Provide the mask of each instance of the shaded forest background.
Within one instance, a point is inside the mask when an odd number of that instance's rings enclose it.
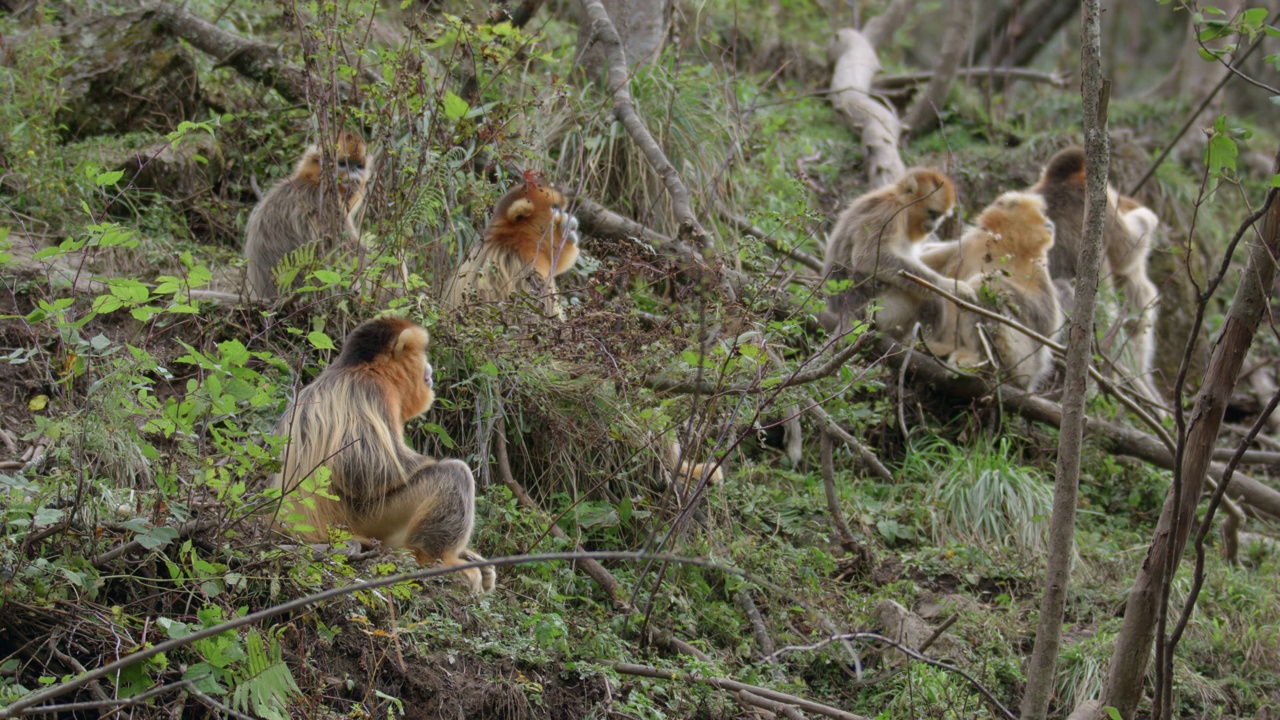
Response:
[[[875,162],[832,91],[832,31],[858,27],[871,39],[880,67],[867,97],[909,124],[893,151],[905,164],[943,167],[958,184],[960,216],[941,231],[950,238],[1003,190],[1027,188],[1056,150],[1082,142],[1080,9],[1067,2],[827,2],[816,0],[602,3],[628,54],[623,86],[587,3],[194,0],[184,3],[0,1],[0,579],[0,717],[32,712],[36,696],[63,717],[492,717],[496,718],[1013,717],[1024,695],[1042,593],[1058,439],[1060,388],[1031,399],[862,336],[832,339],[814,321],[825,296],[820,257],[838,209],[873,186]],[[1148,269],[1161,290],[1155,384],[1167,402],[1157,424],[1176,441],[1171,449],[1116,396],[1091,389],[1070,589],[1049,714],[1058,718],[1101,696],[1127,603],[1186,449],[1173,406],[1192,407],[1273,191],[1280,44],[1269,9],[1108,1],[1102,9],[1102,69],[1109,84],[1110,182],[1154,210],[1163,223]],[[438,405],[409,429],[414,448],[468,461],[479,481],[474,547],[488,558],[600,550],[600,558],[504,564],[496,593],[474,599],[446,578],[396,576],[417,569],[408,555],[352,546],[308,548],[267,532],[264,487],[282,444],[268,432],[295,392],[329,363],[348,329],[384,310],[404,314],[430,329]],[[1275,519],[1280,513],[1280,425],[1273,416],[1280,352],[1274,285],[1218,434],[1211,478],[1235,477],[1215,508],[1167,588],[1168,633],[1191,597],[1186,631],[1150,672],[1126,716],[1152,717],[1152,699],[1170,693],[1160,711],[1176,716],[1280,718],[1280,578]],[[370,142],[376,174],[359,223],[372,268],[335,264],[285,302],[266,307],[241,298],[243,227],[260,194],[288,173],[306,145],[355,128]],[[564,187],[584,228],[584,258],[562,281],[568,320],[539,322],[496,312],[455,319],[436,302],[445,278],[478,240],[494,201],[529,169]],[[689,456],[721,464],[723,483],[672,477],[661,457],[673,437]],[[665,175],[624,124],[620,86],[671,170]],[[1097,320],[1100,338],[1125,320],[1104,307]],[[141,659],[96,678],[89,674],[134,653]],[[322,602],[289,602],[346,586]]]

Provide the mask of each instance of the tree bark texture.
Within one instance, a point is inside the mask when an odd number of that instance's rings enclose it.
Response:
[[[954,80],[963,62],[974,26],[977,0],[951,0],[947,21],[948,25],[942,41],[942,46],[929,84],[907,112],[904,121],[910,137],[918,137],[938,127],[940,121],[939,112],[944,105]]]
[[[653,64],[660,55],[668,33],[672,7],[670,0],[601,0],[603,6],[619,35],[628,73],[641,66]],[[600,82],[606,77],[605,65],[613,62],[607,55],[607,50],[585,33],[580,33],[578,39],[578,61],[593,81]],[[582,2],[579,13],[585,18],[589,16],[588,2]]]
[[[894,33],[905,21],[907,17],[915,8],[918,0],[892,0],[882,13],[872,18],[866,22],[861,33],[874,48],[882,47],[892,39]]]
[[[1182,448],[1178,481],[1166,498],[1151,545],[1129,593],[1122,629],[1118,635],[1103,694],[1103,704],[1117,708],[1125,719],[1133,717],[1143,691],[1143,682],[1157,625],[1163,586],[1184,552],[1207,473],[1212,469],[1211,459],[1225,409],[1237,382],[1241,368],[1268,303],[1270,289],[1276,273],[1275,257],[1280,257],[1280,204],[1273,189],[1268,198],[1268,211],[1263,222],[1261,242],[1253,243],[1240,283],[1228,308],[1226,322],[1214,346],[1203,385],[1196,396]],[[1276,172],[1280,172],[1280,157],[1278,153]]]
[[[1053,505],[1050,523],[1045,587],[1020,715],[1025,720],[1040,720],[1046,716],[1055,684],[1056,665],[1061,644],[1061,632],[1072,559],[1084,429],[1088,371],[1092,356],[1094,320],[1104,222],[1106,217],[1108,171],[1110,156],[1106,111],[1106,91],[1101,65],[1100,11],[1099,0],[1085,0],[1081,32],[1082,96],[1084,115],[1086,163],[1086,200],[1084,236],[1077,263],[1078,275],[1065,361],[1064,387]]]
[[[868,177],[871,190],[891,183],[903,174],[906,168],[899,154],[898,143],[903,128],[895,112],[870,96],[872,82],[880,67],[875,47],[865,35],[856,30],[846,28],[838,31],[828,51],[835,64],[831,86],[831,101],[834,107],[861,138],[866,160]]]
[[[1016,7],[996,16],[995,22],[987,26],[978,38],[974,57],[978,59],[985,51],[992,65],[1021,67],[1031,62],[1081,7],[1080,3],[1061,0],[1039,0],[1026,7]],[[1020,0],[1015,0],[1015,6],[1020,5]]]

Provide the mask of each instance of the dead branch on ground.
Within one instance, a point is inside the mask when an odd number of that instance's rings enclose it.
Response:
[[[828,705],[785,693],[724,678],[703,675],[691,672],[677,672],[648,666],[604,660],[596,660],[599,664],[607,666],[619,673],[672,681],[678,680],[693,685],[702,684],[735,693],[744,691],[766,699],[790,705],[837,720],[866,720],[868,719]]]
[[[692,209],[690,192],[677,171],[648,129],[636,106],[629,89],[628,65],[620,36],[601,0],[585,0],[584,5],[587,21],[592,24],[592,42],[601,44],[607,60],[607,87],[613,98],[613,115],[623,124],[631,138],[663,181],[680,227],[680,239],[690,241],[708,251],[713,250],[713,239],[698,220]]]
[[[873,189],[891,183],[903,174],[906,168],[899,154],[898,143],[903,128],[894,110],[875,100],[871,93],[872,83],[880,68],[875,46],[866,35],[850,28],[838,30],[829,48],[829,55],[835,64],[831,84],[831,103],[854,132],[860,136],[866,158],[868,178]]]

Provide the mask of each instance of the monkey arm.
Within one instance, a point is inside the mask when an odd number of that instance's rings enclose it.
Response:
[[[924,299],[933,299],[934,295],[917,284],[902,276],[902,272],[908,272],[933,284],[950,290],[963,299],[970,302],[976,302],[978,296],[972,285],[966,281],[942,275],[915,258],[903,257],[898,259],[899,266],[893,269],[891,273],[885,273],[886,267],[877,272],[877,279],[914,296]]]
[[[937,243],[928,243],[919,256],[920,261],[929,268],[939,272],[947,272],[948,268],[961,252],[961,244],[957,241]]]

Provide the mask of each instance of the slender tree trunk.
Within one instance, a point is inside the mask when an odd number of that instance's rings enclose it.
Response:
[[[1051,518],[1045,588],[1021,712],[1023,720],[1045,718],[1054,684],[1072,556],[1085,417],[1088,368],[1092,358],[1093,322],[1107,198],[1106,192],[1109,161],[1109,146],[1106,107],[1108,85],[1104,80],[1101,66],[1100,13],[1099,0],[1084,0],[1081,37],[1082,94],[1085,130],[1087,199],[1083,244],[1079,253],[1076,295],[1065,361],[1066,365],[1053,506]]]
[[[961,67],[974,26],[977,0],[951,0],[947,29],[944,35],[941,48],[932,77],[926,89],[916,100],[905,116],[904,124],[909,128],[908,133],[910,137],[918,137],[939,126],[939,111],[945,103],[955,77]]]
[[[1263,222],[1261,241],[1252,244],[1248,261],[1227,313],[1226,322],[1214,346],[1204,382],[1196,396],[1188,428],[1181,449],[1181,458],[1174,484],[1167,497],[1151,544],[1128,597],[1123,625],[1117,638],[1103,694],[1103,705],[1117,708],[1123,718],[1132,718],[1143,692],[1143,682],[1158,622],[1165,583],[1170,580],[1185,549],[1227,404],[1238,381],[1240,370],[1266,308],[1276,271],[1275,258],[1280,256],[1280,204],[1274,190],[1268,195],[1268,211]],[[1276,172],[1280,172],[1280,153],[1276,154]]]

